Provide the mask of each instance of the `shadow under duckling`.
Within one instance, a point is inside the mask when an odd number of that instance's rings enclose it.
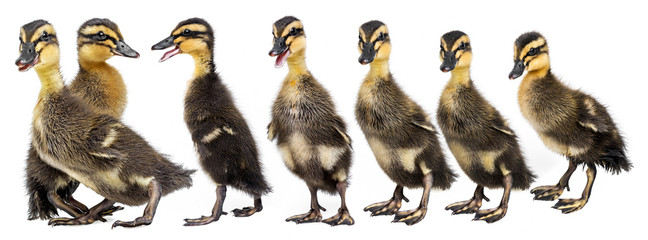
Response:
[[[77,41],[79,72],[69,87],[71,92],[79,97],[97,113],[111,115],[119,120],[126,106],[126,88],[122,78],[118,71],[106,62],[113,56],[123,56],[136,59],[140,55],[125,43],[117,25],[108,19],[93,18],[82,24],[77,33]],[[46,220],[58,215],[58,208],[74,217],[80,217],[88,211],[86,205],[74,199],[72,195],[80,183],[63,172],[46,164],[38,155],[34,147],[30,145],[26,167],[26,185],[29,198],[28,220],[39,219]],[[114,207],[102,213],[105,216],[123,207]]]
[[[103,201],[91,208],[83,216],[74,218],[57,218],[50,220],[49,225],[78,225],[89,224],[99,220],[105,221],[102,216],[103,212],[113,207],[117,201],[128,205],[139,205],[147,203],[143,216],[127,222],[115,221],[112,226],[132,227],[151,224],[158,204],[161,197],[178,189],[191,186],[191,174],[196,170],[187,170],[173,163],[152,148],[143,138],[112,116],[96,113],[65,86],[59,68],[60,56],[57,37],[52,25],[43,20],[36,20],[21,27],[20,43],[20,56],[16,61],[19,71],[27,71],[33,67],[40,78],[42,87],[38,96],[39,101],[34,109],[32,128],[32,143],[39,157],[49,165],[63,172],[106,198]]]
[[[566,213],[570,213],[580,210],[585,206],[589,199],[597,171],[597,165],[614,174],[630,170],[632,166],[625,153],[625,143],[607,109],[593,97],[578,90],[572,89],[566,86],[551,72],[547,42],[541,34],[536,32],[528,32],[518,37],[515,42],[514,61],[514,67],[509,76],[512,81],[527,72],[519,87],[518,96],[518,102],[523,115],[536,131],[546,146],[553,151],[565,156],[569,162],[569,167],[556,185],[543,186],[537,187],[531,190],[535,200],[553,201],[559,198],[565,188],[569,189],[568,183],[572,174],[581,163],[587,166],[587,182],[580,199],[561,199],[552,207]]]
[[[441,36],[441,44],[440,57],[442,61],[441,71],[446,72],[451,71],[451,77],[441,95],[437,112],[437,120],[451,151],[462,169],[477,186],[473,196],[470,200],[454,203],[447,206],[445,210],[452,210],[454,214],[469,214],[476,213],[473,220],[482,220],[491,223],[501,220],[507,213],[511,189],[527,190],[536,177],[529,169],[526,164],[515,134],[509,127],[506,121],[500,114],[481,94],[476,88],[470,76],[470,68],[472,57],[472,49],[469,37],[461,31],[451,31]],[[482,199],[489,201],[484,194],[484,187],[493,188],[504,188],[503,197],[498,207],[493,209],[480,210]]]
[[[268,138],[272,140],[277,139],[277,145],[281,153],[285,164],[291,172],[306,182],[311,195],[311,210],[307,213],[293,216],[285,220],[297,223],[317,222],[321,221],[331,225],[353,225],[354,221],[347,208],[345,195],[351,162],[351,139],[346,133],[346,125],[340,116],[336,113],[334,104],[328,92],[318,82],[306,68],[305,57],[306,38],[302,22],[295,17],[287,16],[276,21],[273,26],[274,48],[269,52],[269,56],[277,56],[275,66],[280,67],[288,61],[289,72],[273,105],[271,122],[268,126]],[[335,216],[322,221],[322,216],[320,210],[326,210],[319,205],[317,198],[318,189],[332,194],[336,192],[340,194],[341,200],[341,206]]]
[[[153,51],[175,47],[163,55],[159,62],[164,61],[180,53],[185,53],[192,56],[196,64],[193,76],[189,83],[185,98],[185,108],[184,117],[199,156],[201,166],[217,185],[217,199],[212,211],[212,215],[194,219],[185,219],[185,226],[204,225],[219,220],[220,216],[228,213],[222,211],[224,201],[226,196],[227,186],[231,186],[248,194],[254,198],[254,206],[233,210],[235,217],[247,217],[263,209],[261,196],[269,193],[271,189],[263,174],[258,151],[250,130],[244,118],[235,105],[229,91],[216,71],[213,57],[214,33],[209,23],[199,18],[191,18],[181,22],[175,27],[170,36],[152,47]]]
[[[390,39],[387,27],[383,22],[373,20],[363,24],[360,28],[358,47],[361,54],[359,61],[362,65],[370,64],[370,70],[360,88],[356,106],[356,119],[362,130],[375,156],[378,163],[387,176],[397,184],[393,197],[388,201],[376,203],[366,207],[363,211],[370,211],[372,216],[381,215],[395,215],[393,222],[403,222],[409,225],[415,224],[424,219],[427,209],[429,196],[431,188],[448,189],[455,180],[456,176],[449,167],[441,148],[436,130],[432,124],[428,115],[399,88],[389,70],[388,62],[391,49]],[[424,187],[423,194],[419,207],[409,211],[399,211],[402,199],[408,201],[403,194],[403,187],[416,188]]]

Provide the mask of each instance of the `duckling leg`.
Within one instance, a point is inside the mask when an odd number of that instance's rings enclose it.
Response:
[[[499,206],[493,209],[479,210],[477,211],[475,216],[473,220],[483,220],[488,223],[492,223],[501,220],[505,216],[507,212],[511,189],[513,181],[511,174],[506,174],[504,177],[504,191],[502,199]]]
[[[417,223],[424,219],[427,211],[428,201],[433,179],[431,173],[425,174],[423,179],[424,181],[424,189],[420,204],[418,208],[412,210],[406,211],[400,211],[396,212],[393,222],[403,222],[408,225],[412,225]]]
[[[346,205],[345,194],[347,186],[347,181],[338,182],[336,186],[341,198],[341,206],[339,209],[337,214],[330,218],[323,220],[322,222],[326,223],[332,226],[341,225],[341,224],[350,225],[354,225],[354,219],[352,218]]]
[[[154,179],[150,181],[148,188],[149,201],[144,211],[143,216],[137,218],[133,221],[126,222],[118,220],[113,223],[112,228],[117,226],[128,227],[134,227],[142,225],[147,225],[151,224],[157,208],[160,199],[162,194],[162,190],[161,186],[157,180]]]
[[[552,208],[560,210],[565,214],[571,213],[579,210],[583,208],[587,203],[590,196],[594,181],[596,177],[596,173],[597,171],[595,165],[591,164],[588,164],[588,169],[586,173],[588,180],[585,188],[580,199],[560,199]]]
[[[231,212],[233,212],[235,217],[247,217],[253,215],[254,213],[262,211],[263,208],[261,198],[260,196],[256,196],[254,202],[254,207],[245,207],[242,209],[235,209]]]
[[[365,212],[370,210],[371,216],[386,215],[392,215],[399,210],[401,206],[402,200],[409,202],[409,199],[406,198],[403,193],[403,186],[397,185],[394,192],[393,197],[389,200],[372,204],[368,206],[363,209]]]
[[[572,161],[570,159],[568,169],[561,178],[558,184],[554,185],[543,186],[537,187],[531,190],[531,194],[535,194],[534,200],[538,200],[551,201],[555,200],[562,194],[564,189],[567,188],[568,192],[570,189],[568,183],[571,176],[576,169],[577,165]]]
[[[285,220],[287,222],[292,221],[298,224],[303,223],[317,222],[321,221],[322,217],[320,210],[326,211],[326,209],[320,206],[318,202],[317,195],[317,189],[309,184],[307,184],[311,195],[311,207],[310,211],[304,214],[297,215],[290,217]]]
[[[216,189],[217,199],[214,206],[212,210],[212,216],[202,216],[201,218],[191,219],[185,219],[186,224],[185,222],[184,226],[194,226],[205,225],[215,221],[218,221],[221,215],[226,215],[227,213],[222,211],[224,201],[226,197],[226,192],[227,190],[225,185],[221,185],[219,184]]]
[[[479,210],[482,204],[482,199],[487,201],[491,201],[484,195],[484,186],[478,185],[474,193],[474,195],[471,199],[464,201],[454,203],[446,206],[445,210],[453,210],[453,215],[458,214],[470,214],[474,213]]]
[[[66,225],[85,225],[90,224],[98,220],[103,222],[107,221],[102,217],[106,215],[102,213],[116,207],[114,206],[115,202],[107,199],[104,199],[103,201],[93,207],[84,215],[79,217],[73,218],[55,218],[50,220],[48,224],[53,226]]]
[[[78,218],[83,216],[88,211],[87,206],[86,208],[84,204],[85,210],[85,211],[81,207],[74,205],[76,204],[69,203],[62,199],[56,190],[51,190],[47,193],[47,197],[50,202],[51,203],[57,208],[62,210],[67,213],[71,216],[75,218]],[[70,199],[74,199],[71,196],[70,197]]]

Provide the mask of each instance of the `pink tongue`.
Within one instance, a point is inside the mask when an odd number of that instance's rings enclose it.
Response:
[[[281,68],[285,63],[287,59],[290,55],[290,50],[287,50],[287,51],[279,55],[276,60],[275,65],[276,68]]]
[[[178,46],[174,46],[174,49],[171,50],[165,53],[159,61],[160,62],[161,62],[165,61],[181,52]]]

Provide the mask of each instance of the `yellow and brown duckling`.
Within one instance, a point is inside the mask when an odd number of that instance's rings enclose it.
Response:
[[[74,218],[56,218],[49,221],[50,225],[76,225],[89,224],[102,219],[103,212],[112,208],[115,202],[120,202],[129,205],[139,205],[147,203],[143,216],[127,222],[115,221],[112,226],[134,227],[151,223],[161,196],[182,188],[191,186],[191,175],[195,170],[187,170],[173,163],[156,151],[140,136],[115,118],[109,115],[95,113],[85,102],[71,92],[64,84],[59,69],[60,56],[57,37],[52,25],[43,20],[37,20],[22,26],[20,37],[20,56],[16,61],[19,71],[27,71],[33,67],[39,76],[42,85],[34,112],[32,127],[32,143],[39,157],[47,164],[63,172],[106,198],[102,202],[91,208],[83,216]]]
[[[370,64],[370,69],[359,91],[356,107],[356,118],[380,166],[390,179],[397,184],[393,196],[390,200],[369,205],[363,210],[370,211],[372,216],[395,214],[393,222],[403,222],[410,225],[420,222],[426,215],[430,190],[433,188],[448,189],[455,180],[456,176],[449,167],[441,148],[436,130],[430,121],[430,117],[400,89],[389,70],[388,62],[391,49],[390,37],[386,25],[379,21],[369,21],[361,26],[358,46],[361,53],[358,61],[363,65]],[[409,211],[399,211],[402,199],[408,201],[403,194],[403,187],[414,188],[424,187],[423,194],[419,207]]]
[[[520,85],[518,95],[518,102],[522,113],[536,131],[546,146],[552,150],[565,156],[569,162],[568,169],[556,185],[542,186],[532,189],[531,193],[535,195],[534,199],[550,201],[558,199],[566,187],[569,191],[568,181],[578,165],[583,164],[587,166],[587,183],[580,199],[561,199],[552,207],[566,213],[571,213],[582,209],[589,199],[597,171],[597,165],[615,174],[632,169],[632,165],[625,155],[625,144],[614,122],[603,105],[593,97],[578,90],[572,89],[566,86],[551,72],[548,47],[546,39],[540,34],[536,32],[527,32],[516,39],[514,46],[514,67],[509,75],[510,79],[518,78],[527,72]]]
[[[451,151],[462,169],[477,186],[473,196],[470,200],[454,203],[447,206],[445,210],[452,210],[454,214],[475,214],[474,220],[483,220],[489,223],[499,221],[506,215],[511,189],[528,189],[535,177],[526,164],[518,143],[516,135],[509,127],[506,121],[500,114],[480,93],[476,88],[470,76],[470,68],[472,57],[472,48],[468,36],[460,31],[451,31],[441,36],[441,44],[440,57],[442,61],[441,71],[446,72],[451,71],[451,77],[442,93],[437,112],[437,120]],[[504,188],[503,197],[498,207],[493,209],[481,210],[482,199],[488,200],[484,194],[484,187],[493,188]]]
[[[108,19],[93,18],[87,21],[79,27],[77,40],[78,58],[80,69],[76,77],[70,86],[70,91],[80,97],[94,110],[98,113],[107,114],[120,119],[126,105],[126,88],[120,73],[114,68],[105,62],[114,55],[136,58],[140,55],[126,44],[117,25]],[[57,208],[62,210],[74,217],[79,217],[88,211],[88,207],[71,197],[79,183],[64,173],[50,166],[40,159],[34,148],[30,147],[26,166],[27,177],[26,184],[29,197],[29,219],[50,219],[54,216],[58,215]],[[116,207],[104,213],[108,215],[112,211],[121,209],[121,207]]]
[[[269,53],[270,56],[277,56],[275,66],[280,67],[288,61],[289,72],[283,83],[272,109],[272,119],[268,127],[268,138],[272,140],[276,139],[285,164],[289,170],[306,182],[311,194],[311,209],[307,213],[290,217],[285,221],[292,221],[296,223],[319,222],[322,218],[320,210],[325,210],[319,204],[317,198],[318,189],[332,194],[338,192],[341,198],[341,206],[336,215],[322,221],[331,225],[354,225],[354,220],[350,214],[346,205],[345,194],[351,161],[351,141],[346,132],[346,126],[341,117],[336,113],[334,104],[329,94],[310,73],[306,66],[305,57],[306,38],[302,22],[295,17],[287,16],[276,21],[273,26],[274,46]]]
[[[213,57],[214,35],[212,28],[205,20],[198,18],[191,18],[179,23],[172,32],[170,36],[152,47],[153,51],[174,47],[169,52],[165,53],[160,61],[164,61],[180,53],[185,53],[192,56],[196,64],[193,77],[190,81],[185,98],[185,104],[184,117],[199,156],[201,166],[217,185],[216,193],[217,199],[212,211],[212,215],[195,219],[185,219],[187,226],[204,225],[218,220],[220,216],[227,214],[222,209],[226,195],[227,185],[251,195],[254,199],[254,206],[233,210],[234,215],[238,217],[247,217],[263,209],[261,197],[271,191],[269,186],[263,174],[258,151],[250,130],[244,118],[235,105],[229,91],[216,71]]]

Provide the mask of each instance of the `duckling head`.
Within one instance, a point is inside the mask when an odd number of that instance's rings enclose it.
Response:
[[[361,54],[358,60],[360,64],[365,65],[377,61],[387,61],[391,52],[391,47],[389,33],[386,25],[380,21],[374,20],[364,23],[359,30],[359,37],[358,48]]]
[[[441,37],[440,54],[440,59],[443,61],[440,67],[440,71],[447,72],[457,69],[469,68],[471,63],[472,57],[472,51],[468,35],[463,32],[459,31],[452,31],[445,34]]]
[[[173,30],[170,36],[164,39],[158,43],[152,46],[152,50],[161,50],[173,47],[170,51],[166,52],[159,61],[161,62],[165,61],[174,56],[181,53],[185,53],[190,55],[196,59],[206,57],[211,58],[214,45],[214,33],[209,23],[203,19],[199,18],[190,18],[179,23]]]
[[[286,16],[276,21],[273,25],[273,47],[268,54],[272,57],[277,57],[275,63],[275,67],[279,68],[283,66],[287,60],[292,56],[302,55],[306,47],[306,36],[304,31],[302,22],[298,19],[292,16]]]
[[[77,33],[79,37],[77,38],[79,61],[83,62],[87,61],[92,62],[103,62],[114,56],[122,56],[132,58],[139,58],[139,53],[126,44],[118,27],[115,23],[108,19],[93,18],[82,24]]]
[[[539,32],[530,32],[522,34],[515,42],[514,49],[514,67],[509,75],[509,79],[513,80],[523,75],[524,71],[531,72],[543,69],[548,69],[550,65],[548,47],[545,39]]]
[[[37,70],[54,67],[54,68],[58,68],[60,52],[55,30],[51,24],[44,20],[35,20],[21,27],[19,40],[20,38],[20,56],[15,62],[19,71],[23,72],[27,71],[33,67]]]

